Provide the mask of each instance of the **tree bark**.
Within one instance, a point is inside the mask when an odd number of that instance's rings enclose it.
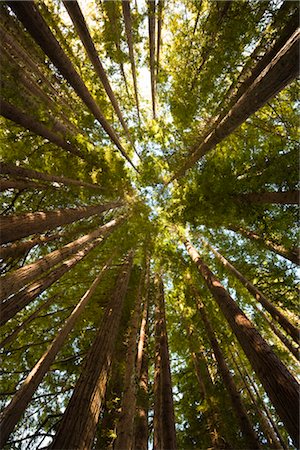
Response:
[[[72,1],[64,0],[64,4],[81,40],[99,78],[122,125],[124,130],[128,137],[130,142],[132,142],[129,130],[126,123],[124,119],[117,100],[112,89],[108,78],[104,68],[99,57],[93,41],[89,32],[86,22],[79,5],[77,1]]]
[[[26,180],[16,180],[0,179],[0,192],[11,189],[19,190],[30,189],[35,190],[56,189],[56,187],[55,186],[47,185]]]
[[[93,344],[85,361],[83,368],[61,422],[58,430],[50,447],[52,449],[91,449],[100,413],[105,394],[114,349],[121,317],[123,304],[127,289],[128,283],[133,261],[133,255],[132,251],[123,264],[119,274],[113,294],[104,313],[101,324]]]
[[[161,41],[162,21],[162,16],[164,5],[164,0],[158,0],[157,9],[158,13],[157,28],[157,37],[156,66],[156,80],[157,82],[159,71],[159,64],[161,45]]]
[[[41,244],[47,243],[55,240],[62,236],[60,233],[49,236],[41,236],[25,241],[14,243],[0,248],[0,258],[3,260],[19,258],[23,257],[26,254],[35,246]]]
[[[32,263],[15,270],[13,273],[9,273],[0,279],[2,280],[0,287],[0,301],[2,301],[6,298],[15,293],[20,289],[39,276],[46,272],[69,256],[77,252],[82,247],[88,243],[100,237],[104,238],[109,233],[125,219],[122,217],[113,220],[91,232],[60,248],[49,253],[45,256]]]
[[[300,265],[300,253],[299,248],[289,249],[285,248],[283,245],[273,242],[270,240],[261,236],[255,232],[245,229],[241,227],[230,226],[230,229],[252,240],[257,242],[269,250],[283,257],[284,258],[289,260],[295,264]]]
[[[219,281],[204,263],[196,250],[189,241],[182,239],[189,254],[205,281],[208,287],[241,345],[254,370],[259,378],[276,410],[297,447],[298,443],[299,433],[298,425],[299,421],[298,391],[299,387],[298,383],[282,362],[274,353],[269,345],[261,336],[254,326],[239,307]]]
[[[157,348],[160,357],[159,364],[159,384],[158,382],[160,400],[158,420],[160,420],[160,430],[161,432],[159,446],[156,448],[162,450],[166,449],[173,450],[177,449],[176,440],[175,421],[173,400],[171,376],[169,355],[167,331],[166,325],[164,291],[162,277],[156,274],[155,283],[157,292],[156,295],[156,320],[157,332],[156,336],[157,342]]]
[[[136,342],[141,312],[142,294],[144,278],[142,274],[140,281],[135,306],[131,320],[130,330],[130,334],[127,346],[126,365],[124,381],[123,394],[121,405],[121,411],[117,426],[117,437],[114,444],[114,449],[116,450],[133,449],[133,431],[136,403],[136,372],[135,363],[137,352],[137,347]]]
[[[0,173],[8,175],[15,177],[35,179],[39,180],[59,183],[65,185],[71,185],[89,188],[90,189],[103,190],[103,187],[90,183],[78,180],[71,179],[63,176],[58,176],[39,172],[35,170],[18,166],[11,163],[0,162]]]
[[[73,328],[76,321],[85,308],[88,301],[92,296],[112,259],[111,257],[94,281],[91,286],[84,295],[70,315],[50,346],[35,365],[17,392],[8,406],[4,410],[1,416],[0,425],[1,435],[0,442],[1,447],[6,443],[9,436],[20,419],[24,412],[34,393],[52,364],[57,354],[62,347],[68,335]]]
[[[156,120],[156,89],[155,66],[155,0],[147,0],[148,6],[148,16],[149,36],[149,40],[150,62],[151,88],[152,98],[152,103],[153,119]]]
[[[53,211],[18,214],[9,216],[4,216],[0,218],[1,233],[0,242],[2,244],[15,241],[24,237],[26,237],[36,233],[41,233],[55,228],[59,226],[68,224],[81,219],[89,217],[96,214],[101,214],[102,212],[122,206],[122,202],[113,202],[100,205],[64,209]]]
[[[88,157],[79,150],[73,146],[73,145],[66,141],[43,124],[27,114],[23,112],[18,108],[2,99],[0,99],[0,111],[1,115],[10,120],[40,136],[46,139],[61,148],[87,162]],[[29,1],[26,3],[30,3]]]
[[[230,397],[233,408],[245,439],[250,449],[260,449],[259,441],[249,419],[240,394],[231,375],[225,359],[223,355],[215,334],[210,321],[209,320],[203,304],[196,289],[194,287],[193,291],[196,298],[197,307],[200,314],[208,337],[218,364],[218,367],[226,389]]]
[[[81,78],[75,69],[72,63],[61,47],[42,16],[33,1],[8,1],[8,4],[28,31],[33,38],[73,88],[77,94],[82,100],[103,128],[122,155],[131,165],[136,171],[136,169],[120,142],[119,138],[115,131],[107,121]]]
[[[243,203],[248,203],[246,202],[255,203],[285,204],[292,205],[294,204],[299,205],[299,190],[291,190],[293,191],[277,192],[271,192],[251,193],[239,195],[236,196],[237,200]]]
[[[226,268],[243,284],[250,293],[258,302],[262,304],[265,309],[270,313],[274,320],[276,320],[294,341],[298,344],[300,343],[300,330],[291,323],[267,298],[267,297],[239,272],[229,261],[218,252],[205,240],[201,236],[201,239],[210,249],[222,264]]]
[[[132,31],[132,25],[130,5],[130,0],[122,0],[122,8],[125,26],[125,29],[128,47],[132,73],[135,98],[139,124],[140,122],[140,114],[138,94],[137,83],[136,69],[135,62],[133,42]]]
[[[197,144],[183,165],[175,174],[170,181],[177,179],[184,175],[198,160],[225,138],[229,135],[249,117],[265,104],[269,99],[273,97],[293,80],[299,74],[299,37],[300,31],[296,30],[290,38],[279,50],[269,63],[256,78],[241,97],[240,97],[229,111],[204,139],[200,144]]]

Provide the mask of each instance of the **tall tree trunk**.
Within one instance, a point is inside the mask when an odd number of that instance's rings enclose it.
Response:
[[[132,32],[132,23],[130,5],[130,0],[122,0],[122,7],[125,26],[125,29],[128,47],[132,73],[134,90],[135,95],[135,99],[137,110],[138,120],[140,124],[140,115],[139,104],[137,84],[137,80],[135,60],[134,53],[133,41]]]
[[[123,396],[121,404],[121,413],[117,425],[117,437],[113,448],[116,450],[133,449],[133,431],[136,403],[136,386],[135,382],[136,378],[136,372],[135,363],[137,352],[137,346],[136,344],[141,312],[142,296],[142,292],[144,281],[144,276],[141,275],[135,306],[131,319],[130,330],[130,335],[128,340],[127,349],[125,375],[124,381]]]
[[[1,341],[0,345],[0,349],[5,347],[9,345],[24,328],[37,317],[41,310],[44,309],[52,303],[57,297],[57,295],[53,295],[55,296],[50,297],[47,301],[42,303],[28,318],[24,320],[24,322],[19,325],[7,336]]]
[[[0,301],[2,301],[6,298],[15,293],[20,289],[39,276],[46,272],[69,256],[77,252],[80,248],[96,239],[101,237],[103,238],[115,228],[120,223],[124,221],[124,217],[122,217],[113,220],[91,232],[60,248],[49,253],[45,256],[32,263],[15,270],[13,273],[9,273],[3,277],[0,287]]]
[[[93,249],[100,243],[103,242],[103,236],[89,243],[71,258],[63,262],[64,263],[42,278],[27,286],[21,291],[11,297],[0,305],[0,326],[4,324],[32,301],[54,283],[79,262]],[[107,238],[108,234],[104,237]]]
[[[160,401],[160,414],[159,414],[161,434],[160,449],[162,450],[166,449],[177,450],[174,411],[172,388],[170,365],[167,333],[165,311],[165,306],[163,282],[161,276],[156,275],[155,279],[156,291],[156,313],[157,333],[156,337],[160,356],[159,387]]]
[[[0,218],[1,233],[0,242],[2,244],[15,241],[21,238],[53,229],[59,226],[68,224],[81,219],[89,217],[96,214],[101,214],[102,212],[122,206],[122,202],[113,202],[100,205],[64,209],[53,211],[18,214],[9,216],[4,216]]]
[[[230,229],[252,240],[257,242],[269,250],[283,257],[284,258],[289,260],[295,264],[300,265],[300,253],[299,248],[288,249],[281,245],[261,236],[255,232],[241,228],[243,227],[230,226]]]
[[[225,359],[223,355],[210,321],[209,320],[203,304],[196,289],[194,287],[193,291],[196,298],[197,307],[200,313],[204,326],[206,332],[210,342],[217,361],[219,370],[225,386],[230,397],[233,408],[245,439],[250,449],[259,449],[260,447],[258,438],[253,428],[249,419],[240,394],[231,375]]]
[[[103,190],[103,187],[90,183],[79,180],[72,179],[62,176],[58,176],[39,172],[35,170],[18,166],[11,163],[0,162],[0,173],[8,175],[15,177],[25,178],[36,179],[44,181],[56,182],[65,185],[69,185],[80,186],[92,189]]]
[[[55,186],[47,185],[26,180],[13,180],[3,179],[4,178],[0,179],[0,190],[1,192],[9,189],[21,190],[28,189],[35,190],[56,189],[56,187]]]
[[[99,57],[93,41],[89,32],[86,22],[79,5],[77,1],[68,1],[64,0],[64,4],[82,42],[98,76],[106,92],[117,115],[131,143],[132,141],[128,127],[124,119],[117,100],[112,89],[108,78],[104,68]]]
[[[294,204],[299,205],[299,190],[291,190],[293,191],[277,192],[272,192],[250,193],[235,196],[236,199],[243,203],[251,202],[249,203],[259,203],[282,204],[287,204],[291,205]]]
[[[117,147],[122,155],[131,165],[136,171],[136,169],[120,142],[119,138],[115,131],[107,121],[81,78],[75,69],[72,63],[61,47],[42,16],[33,1],[8,1],[8,4],[28,31],[33,38],[46,54],[79,96],[101,125],[112,141]]]
[[[201,236],[201,240],[207,245],[222,264],[226,268],[243,284],[250,293],[258,302],[262,304],[265,309],[270,313],[274,320],[276,320],[298,345],[300,342],[299,338],[300,336],[300,331],[271,303],[263,293],[258,289],[237,270],[229,261],[218,252],[205,240]]]
[[[157,11],[158,11],[157,30],[157,42],[156,61],[156,80],[157,82],[159,71],[159,62],[160,58],[161,42],[162,21],[162,17],[164,5],[164,0],[158,0]]]
[[[245,388],[248,393],[250,399],[255,408],[257,414],[264,434],[271,448],[277,449],[278,450],[282,450],[282,447],[276,435],[275,434],[261,408],[252,392],[251,388],[248,384],[246,379],[237,362],[234,357],[233,353],[230,352],[234,365],[240,376],[242,381]]]
[[[17,392],[8,406],[4,410],[1,416],[0,422],[1,438],[0,442],[1,447],[5,444],[15,426],[20,419],[24,412],[34,393],[52,364],[57,354],[62,347],[68,335],[73,328],[76,321],[84,309],[88,301],[94,293],[108,266],[113,258],[110,258],[85,294],[81,299],[55,338],[50,346],[35,365]]]
[[[93,344],[85,361],[83,368],[61,422],[58,430],[50,447],[52,449],[91,449],[106,389],[109,373],[122,312],[123,303],[126,293],[133,261],[133,252],[131,252],[122,266],[116,284],[114,292],[105,311],[98,331]]]
[[[0,258],[4,260],[11,259],[20,258],[27,254],[34,246],[41,244],[45,244],[53,241],[60,238],[63,235],[60,233],[49,236],[40,236],[36,238],[7,245],[0,248]]]
[[[286,367],[276,355],[268,344],[261,336],[254,326],[239,307],[226,290],[201,259],[199,254],[189,241],[182,239],[190,256],[194,262],[212,294],[237,338],[258,377],[265,389],[276,410],[293,440],[297,446],[299,436],[298,421],[299,416],[298,395],[298,391],[299,387],[298,383]]]
[[[156,120],[156,88],[155,65],[155,0],[147,0],[148,6],[148,16],[149,38],[150,64],[151,86],[152,99],[152,103],[153,119]]]
[[[138,386],[137,408],[134,429],[134,444],[131,450],[148,450],[148,373],[148,326],[149,304],[150,273],[150,263],[148,259],[146,270],[146,283],[142,316],[137,352],[136,369],[136,374]]]
[[[10,120],[55,144],[56,145],[80,158],[85,161],[88,161],[88,156],[83,154],[83,153],[71,144],[62,138],[43,124],[27,114],[23,112],[18,108],[2,99],[0,99],[0,114],[6,118]],[[29,1],[26,3],[30,3]]]
[[[158,302],[156,297],[155,306],[155,355],[154,378],[153,387],[154,405],[153,428],[153,450],[163,450],[162,425],[162,398],[161,377],[162,379],[161,370],[161,358],[160,339],[162,332],[162,328],[161,313]],[[158,282],[157,278],[155,281]]]
[[[236,102],[226,115],[222,119],[201,142],[196,145],[191,154],[187,157],[187,161],[183,164],[175,174],[170,181],[172,181],[182,176],[204,155],[215,147],[220,142],[229,135],[249,117],[265,104],[269,99],[273,97],[296,77],[299,72],[299,37],[300,31],[297,30],[279,50],[277,54],[272,59],[268,65],[264,68],[246,91]]]

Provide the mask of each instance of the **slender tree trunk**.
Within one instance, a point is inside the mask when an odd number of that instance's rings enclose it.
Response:
[[[157,82],[159,71],[159,62],[160,58],[161,42],[162,21],[162,16],[164,5],[164,0],[158,0],[157,10],[158,10],[157,30],[157,43],[156,62],[156,80]]]
[[[253,368],[265,389],[276,410],[293,440],[297,446],[299,434],[298,423],[299,414],[298,403],[298,393],[299,385],[295,379],[278,357],[277,357],[268,344],[261,336],[254,326],[239,307],[226,290],[201,259],[199,254],[189,241],[183,239],[183,241],[192,260],[193,260],[220,308],[243,349]]]
[[[100,413],[105,394],[114,349],[120,322],[123,304],[126,293],[133,260],[133,253],[131,252],[122,266],[116,283],[115,290],[104,313],[101,324],[96,336],[95,340],[85,361],[79,380],[78,380],[57,432],[50,447],[52,449],[82,449],[89,450],[92,446],[94,437]]]
[[[132,73],[134,90],[135,95],[135,99],[137,110],[138,120],[140,124],[140,115],[139,104],[137,84],[136,67],[135,62],[133,42],[132,31],[132,23],[130,5],[130,0],[122,0],[122,7],[125,26],[125,29],[128,47]]]
[[[33,368],[13,398],[11,402],[4,410],[1,416],[0,426],[1,448],[6,442],[15,426],[20,419],[24,412],[34,393],[52,364],[57,354],[62,347],[68,335],[73,328],[76,321],[84,309],[88,301],[94,293],[96,288],[98,285],[112,259],[111,257],[94,281],[91,286],[81,299],[50,346]]]
[[[279,50],[269,63],[256,78],[251,85],[222,119],[201,142],[197,144],[183,165],[175,174],[170,181],[178,178],[182,176],[204,155],[215,147],[220,142],[229,135],[249,117],[265,104],[269,99],[273,97],[296,77],[299,72],[299,37],[300,31],[297,30]]]
[[[65,185],[71,185],[89,188],[91,189],[102,190],[103,187],[90,183],[78,180],[71,179],[63,176],[57,176],[49,174],[39,172],[35,170],[18,166],[11,163],[0,162],[0,173],[8,175],[15,177],[35,179],[45,181],[56,182]]]
[[[37,317],[41,310],[45,309],[48,306],[57,298],[57,295],[50,297],[47,301],[42,303],[28,318],[24,320],[24,322],[17,326],[17,327],[13,330],[14,331],[4,338],[0,344],[0,349],[5,347],[9,345],[24,328]]]
[[[114,94],[110,84],[109,80],[99,57],[93,41],[89,32],[86,22],[79,5],[77,1],[68,1],[64,0],[64,4],[76,29],[89,57],[100,80],[107,94],[118,117],[131,143],[132,142],[128,127],[124,119],[117,100]]]
[[[45,276],[26,287],[21,291],[11,297],[0,305],[0,326],[5,324],[10,319],[15,316],[15,315],[60,278],[80,261],[94,248],[100,243],[103,242],[103,236],[89,243],[71,258],[63,262],[64,263]],[[108,235],[104,236],[106,240]]]
[[[270,240],[261,236],[255,232],[239,227],[231,226],[230,229],[252,240],[257,242],[269,250],[283,257],[284,258],[289,260],[295,264],[300,265],[300,257],[299,248],[289,249],[285,248],[283,245],[273,242]]]
[[[135,362],[137,353],[137,347],[136,343],[141,312],[142,292],[144,280],[144,276],[142,274],[140,281],[136,300],[130,327],[130,334],[127,347],[126,364],[123,394],[121,406],[121,413],[117,425],[117,437],[113,448],[116,450],[133,449],[133,431],[136,403],[136,386],[135,382],[136,378]]]
[[[40,136],[46,139],[56,145],[80,158],[85,161],[87,160],[87,156],[85,155],[71,144],[62,138],[43,124],[27,114],[23,112],[18,108],[2,99],[0,99],[0,111],[1,115],[10,120]],[[30,3],[29,1],[26,3]]]
[[[241,202],[246,203],[250,202],[251,203],[259,203],[282,204],[287,204],[291,205],[294,204],[299,205],[299,192],[297,189],[292,191],[278,192],[271,192],[251,193],[239,195],[235,197]]]
[[[96,214],[101,214],[102,212],[122,206],[122,202],[112,202],[101,205],[64,209],[53,211],[19,214],[8,216],[4,216],[0,218],[1,233],[0,242],[2,244],[15,241],[24,237],[37,233],[41,233],[55,228],[59,226],[68,224],[81,219],[89,217]]]
[[[223,355],[215,334],[210,321],[209,320],[203,304],[196,289],[194,287],[193,291],[196,297],[197,307],[200,313],[204,326],[206,332],[211,344],[215,356],[217,361],[219,370],[225,386],[230,397],[233,408],[245,439],[250,449],[259,449],[260,447],[258,438],[254,430],[248,417],[247,412],[243,404],[242,398],[237,388],[231,375],[225,359]]]
[[[177,447],[176,442],[175,422],[173,400],[171,376],[169,356],[168,341],[166,324],[163,282],[160,276],[156,274],[155,281],[157,292],[156,305],[157,339],[158,349],[160,356],[159,386],[160,400],[160,413],[159,415],[161,431],[160,448],[163,450],[165,449],[176,450]]]
[[[14,243],[0,248],[0,258],[4,260],[20,258],[27,254],[34,246],[41,244],[46,244],[60,238],[62,235],[58,233],[50,236],[41,236],[34,238],[30,240]]]
[[[299,338],[300,336],[300,331],[271,303],[263,293],[258,289],[239,272],[229,261],[218,252],[205,240],[201,236],[201,240],[207,245],[222,264],[226,268],[243,284],[250,293],[258,302],[262,304],[265,309],[270,313],[274,320],[276,320],[298,345],[300,342]]]
[[[153,431],[153,450],[163,450],[162,427],[162,410],[161,412],[162,405],[161,370],[161,358],[160,339],[162,332],[162,326],[161,313],[158,302],[156,297],[155,308],[155,356],[154,379],[153,389],[154,401]]]
[[[39,276],[46,272],[69,256],[77,252],[82,247],[88,243],[100,237],[104,238],[109,233],[120,223],[125,220],[122,216],[119,218],[111,221],[95,230],[71,242],[60,248],[49,253],[45,256],[32,263],[15,270],[13,273],[9,273],[2,278],[2,282],[0,286],[0,301],[2,301],[6,298],[15,293],[20,289]]]
[[[22,180],[16,180],[0,179],[0,192],[10,189],[24,190],[25,189],[39,190],[52,189],[56,189],[54,186],[37,183],[32,181]]]
[[[138,385],[137,407],[134,431],[134,444],[131,450],[148,450],[148,373],[148,326],[149,304],[150,271],[149,262],[148,260],[146,271],[146,285],[143,310],[139,338],[137,353],[136,370],[136,374]]]
[[[257,414],[259,418],[260,424],[266,438],[271,448],[277,449],[278,450],[282,450],[282,447],[268,421],[256,399],[241,370],[232,352],[230,352],[235,366],[242,380],[244,386],[248,393],[250,399],[255,408]]]
[[[33,1],[8,1],[8,4],[28,31],[33,38],[46,54],[73,88],[77,94],[92,113],[96,119],[101,125],[112,141],[117,147],[122,155],[131,165],[136,171],[136,169],[123,147],[118,136],[106,119],[81,78],[75,69],[72,63],[61,47],[42,16]]]
[[[153,119],[156,120],[156,89],[155,66],[155,0],[147,0],[148,6],[149,41],[150,59],[150,69],[151,81],[152,103]]]

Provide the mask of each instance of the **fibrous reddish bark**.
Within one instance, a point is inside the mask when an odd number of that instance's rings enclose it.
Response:
[[[36,238],[7,245],[0,248],[0,258],[4,260],[9,258],[13,259],[15,258],[19,258],[25,255],[35,246],[41,244],[46,244],[60,238],[62,236],[61,233],[58,233],[53,235],[47,236],[40,236]]]

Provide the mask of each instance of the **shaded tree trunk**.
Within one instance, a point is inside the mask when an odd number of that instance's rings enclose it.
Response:
[[[87,161],[88,156],[83,154],[83,153],[68,142],[67,142],[57,134],[51,130],[46,126],[32,117],[25,113],[15,106],[9,103],[2,99],[0,99],[0,111],[1,115],[10,120],[40,136],[46,139],[56,145],[60,147],[70,153],[80,158],[85,161]]]
[[[37,233],[41,233],[55,228],[59,226],[68,224],[81,219],[89,217],[96,214],[101,214],[102,212],[122,206],[122,202],[112,202],[102,205],[90,206],[64,209],[53,211],[18,214],[7,216],[0,217],[1,234],[0,239],[1,244],[15,241],[24,237]]]
[[[241,97],[235,103],[229,111],[201,142],[196,145],[184,164],[175,174],[170,181],[178,178],[182,176],[204,155],[215,147],[220,142],[229,135],[249,117],[265,104],[268,100],[274,96],[294,79],[299,74],[299,37],[300,31],[297,30],[279,50],[273,57],[269,64],[259,74]]]
[[[156,120],[156,89],[155,66],[155,0],[147,0],[148,6],[148,16],[149,38],[150,64],[151,86],[152,99],[152,103],[153,119]]]
[[[246,194],[238,195],[234,198],[243,203],[248,203],[246,202],[255,203],[259,203],[282,204],[287,204],[291,205],[294,204],[299,205],[299,190],[292,190],[294,191],[276,192],[272,192],[250,193]]]
[[[130,329],[130,334],[127,346],[126,365],[123,392],[123,396],[121,406],[121,413],[117,425],[117,437],[114,446],[115,450],[133,449],[133,431],[136,403],[136,370],[135,363],[137,352],[137,346],[136,344],[141,312],[142,296],[142,292],[144,280],[144,276],[142,274],[140,281],[134,310],[132,315]]]
[[[161,276],[156,275],[155,282],[157,292],[156,295],[156,334],[157,344],[156,348],[159,353],[159,381],[158,385],[159,389],[157,393],[159,394],[160,398],[157,421],[160,421],[160,425],[158,429],[160,430],[160,437],[157,449],[165,450],[163,449],[177,450],[174,411],[172,388],[170,365],[167,333],[165,311],[165,306],[163,282]]]
[[[130,164],[136,171],[136,169],[120,142],[119,138],[115,131],[107,121],[103,114],[70,60],[63,50],[40,13],[37,6],[31,1],[8,1],[8,4],[28,31],[33,38],[46,54],[73,88],[77,94],[85,104],[119,150],[122,155]]]
[[[156,80],[157,82],[159,71],[159,62],[160,58],[161,42],[162,21],[162,17],[164,5],[164,0],[158,0],[157,9],[158,13],[157,28],[157,42],[156,61]]]
[[[20,258],[25,255],[35,246],[41,244],[46,244],[60,238],[62,234],[58,233],[50,236],[41,236],[25,241],[14,243],[0,248],[0,258],[4,260],[10,259]]]
[[[133,261],[133,253],[132,251],[125,261],[119,273],[114,292],[105,311],[98,331],[93,344],[85,360],[81,374],[78,380],[57,432],[50,447],[52,449],[71,449],[78,448],[91,449],[106,389],[109,373],[122,312],[123,304],[127,289],[128,283]]]
[[[11,163],[0,162],[0,173],[8,175],[15,177],[35,179],[46,181],[55,182],[66,185],[80,186],[92,189],[101,190],[103,189],[103,187],[90,183],[78,180],[71,179],[63,176],[58,176],[39,172],[35,170],[18,166]]]
[[[299,248],[289,249],[286,248],[282,245],[274,242],[268,239],[261,236],[255,232],[239,227],[231,226],[230,229],[236,232],[241,234],[245,237],[257,242],[269,250],[283,257],[284,258],[289,260],[295,264],[300,265],[300,257]]]
[[[196,250],[189,241],[182,239],[189,254],[199,271],[233,331],[257,375],[265,389],[276,410],[293,440],[297,446],[299,436],[298,421],[299,416],[298,395],[299,386],[296,380],[281,361],[275,354],[250,321],[218,280],[204,263]]]
[[[226,268],[243,284],[250,293],[258,302],[262,304],[265,309],[270,313],[274,320],[276,320],[283,328],[292,338],[295,342],[299,344],[300,331],[271,303],[263,293],[258,289],[237,270],[229,261],[218,252],[205,240],[201,236],[201,240],[207,245],[222,264]]]
[[[122,0],[122,6],[123,14],[125,25],[125,29],[128,47],[132,73],[134,90],[135,95],[135,99],[137,110],[138,120],[140,124],[140,118],[139,101],[138,96],[137,81],[135,61],[134,52],[132,32],[132,23],[130,7],[130,0]]]
[[[88,243],[100,237],[104,238],[108,234],[120,223],[124,222],[124,217],[121,216],[120,218],[114,219],[106,224],[91,232],[60,248],[49,253],[35,262],[22,267],[2,277],[2,282],[0,286],[0,301],[1,301],[13,294],[33,280],[47,271],[62,261],[67,257],[77,252],[82,247]]]
[[[0,427],[1,447],[5,444],[15,426],[20,419],[24,412],[34,393],[52,364],[57,354],[62,347],[68,335],[73,328],[77,319],[83,311],[88,301],[92,296],[112,259],[111,257],[94,281],[91,286],[81,299],[67,320],[50,346],[33,368],[13,398],[11,402],[4,410],[1,416]]]
[[[44,184],[38,183],[32,181],[24,180],[16,180],[0,179],[0,191],[4,191],[10,189],[22,190],[26,189],[39,190],[52,189],[56,189],[56,187],[49,185],[48,186]]]
[[[260,449],[259,441],[249,419],[240,394],[231,375],[225,359],[223,355],[210,321],[209,320],[203,304],[196,289],[194,287],[193,291],[196,298],[197,307],[200,314],[208,337],[218,364],[219,371],[227,391],[230,397],[233,408],[245,439],[250,449]]]

